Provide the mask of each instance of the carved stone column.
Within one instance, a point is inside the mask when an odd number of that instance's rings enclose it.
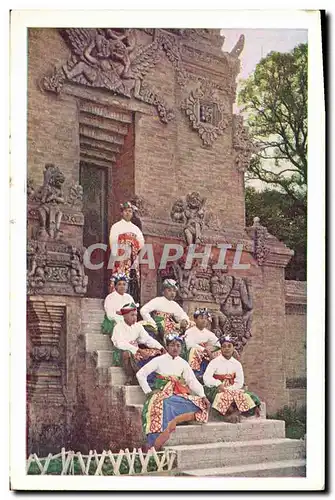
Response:
[[[31,349],[30,354],[31,360],[28,374],[27,389],[28,399],[35,402],[53,404],[60,404],[64,403],[64,394],[63,390],[66,380],[66,344],[65,340],[66,324],[66,304],[63,302],[50,302],[44,301],[39,297],[30,297],[28,300],[28,311],[27,309]]]

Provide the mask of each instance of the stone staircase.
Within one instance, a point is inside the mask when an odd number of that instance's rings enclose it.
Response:
[[[178,426],[165,447],[176,452],[176,475],[185,476],[269,477],[304,477],[306,473],[304,440],[285,439],[285,421],[266,419],[266,409],[263,403],[260,418],[248,418],[237,424],[233,424],[217,421],[212,414],[207,424],[186,424]],[[144,399],[144,395],[139,386],[125,386],[125,377],[122,368],[112,367],[112,345],[109,337],[101,334],[100,329],[104,314],[102,300],[84,298],[82,309],[82,332],[85,337],[86,352],[94,353],[99,383],[117,392],[119,399],[122,403],[125,415],[129,415],[136,421],[140,422]]]

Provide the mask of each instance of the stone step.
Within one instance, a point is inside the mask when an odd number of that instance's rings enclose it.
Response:
[[[126,382],[126,375],[122,367],[110,367],[109,370],[109,384],[115,386],[120,386],[129,387],[124,385]]]
[[[82,303],[83,307],[88,307],[94,309],[103,309],[104,299],[96,298],[82,298]]]
[[[213,468],[265,462],[270,462],[301,459],[305,458],[305,443],[301,440],[281,438],[275,439],[261,439],[248,441],[199,444],[170,446],[166,446],[165,449],[174,450],[177,455],[177,467],[182,470],[186,470],[202,468]]]
[[[285,422],[278,420],[264,420],[260,418],[254,419],[251,418],[242,423],[234,424],[222,422],[209,422],[206,424],[195,424],[181,425],[177,426],[176,431],[172,433],[168,442],[168,446],[195,444],[217,443],[221,442],[244,441],[249,440],[285,438]]]
[[[105,334],[102,334],[101,331],[101,327],[102,321],[100,322],[96,321],[98,322],[82,322],[82,333],[85,334],[103,335],[105,337],[110,338],[110,336]]]
[[[220,476],[237,477],[306,477],[306,461],[302,459],[295,460],[288,460],[272,462],[267,462],[241,465],[204,469],[199,469],[184,471],[182,471],[176,475],[187,476],[210,477]]]
[[[98,350],[96,351],[97,357],[97,368],[107,368],[112,367],[112,350]]]
[[[133,386],[126,386],[125,389],[125,401],[126,405],[130,405],[137,404],[143,405],[146,398],[146,397],[143,391],[140,386],[136,385],[131,385]]]
[[[99,334],[90,332],[85,334],[86,348],[87,352],[92,352],[102,350],[111,350],[112,348],[112,344],[109,336],[107,335]]]
[[[104,310],[93,309],[86,309],[82,311],[81,315],[82,321],[88,321],[92,318],[103,318],[100,320],[103,320],[104,316]]]

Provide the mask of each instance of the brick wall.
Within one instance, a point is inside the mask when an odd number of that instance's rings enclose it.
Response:
[[[45,163],[53,163],[60,167],[66,178],[65,186],[79,179],[79,131],[78,110],[76,100],[65,93],[58,95],[40,90],[40,81],[53,66],[63,64],[69,53],[67,48],[56,29],[28,29],[28,113],[27,132],[28,176],[32,178],[36,186],[43,184],[43,174]]]
[[[306,406],[306,342],[307,326],[306,322],[307,308],[307,295],[306,282],[285,281],[285,303],[286,317],[285,340],[285,363],[286,385],[289,395],[289,402],[290,406]]]

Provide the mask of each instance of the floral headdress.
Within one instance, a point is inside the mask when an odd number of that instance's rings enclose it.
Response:
[[[202,316],[207,317],[207,319],[211,320],[211,314],[208,310],[207,308],[199,308],[197,309],[196,309],[193,315],[194,319],[199,318],[197,317]]]
[[[225,342],[228,342],[233,344],[234,346],[235,344],[235,339],[229,334],[225,335],[224,335],[219,338],[220,345],[221,345]]]
[[[129,279],[125,273],[116,273],[111,276],[110,281],[114,283],[114,285],[121,281],[125,281],[127,284],[129,281]]]
[[[133,209],[135,208],[132,204],[131,202],[127,201],[125,202],[120,204],[120,210],[122,211],[129,208]]]
[[[164,290],[166,288],[172,288],[176,290],[178,289],[178,285],[176,281],[172,279],[165,279],[162,284],[162,289]]]
[[[173,341],[176,340],[180,342],[181,343],[183,343],[184,339],[184,336],[180,335],[180,334],[175,332],[171,332],[165,336],[165,340],[166,344],[167,345]]]

